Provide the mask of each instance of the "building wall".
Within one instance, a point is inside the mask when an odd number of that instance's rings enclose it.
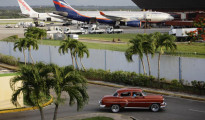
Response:
[[[7,109],[17,108],[12,104],[13,103],[9,100],[11,100],[11,97],[13,92],[11,88],[10,87],[10,79],[11,79],[15,76],[8,76],[4,77],[0,77],[0,110]],[[18,97],[18,101],[21,107],[25,106],[23,104],[23,94],[22,94]],[[20,86],[21,84],[20,82],[16,84],[16,87]]]

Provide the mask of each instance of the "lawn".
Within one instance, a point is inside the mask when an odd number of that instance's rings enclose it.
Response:
[[[19,74],[17,73],[6,73],[4,74],[0,74],[0,77],[9,76],[14,76]]]
[[[186,43],[176,43],[177,45],[177,50],[174,52],[178,54],[174,54],[178,56],[190,57],[205,58],[205,43],[194,43],[190,44]],[[93,49],[101,49],[105,50],[120,51],[124,52],[129,46],[129,44],[111,44],[99,43],[95,43],[83,42],[88,48]],[[61,43],[61,41],[57,40],[43,40],[43,41],[38,43],[46,45],[59,46]]]
[[[177,45],[177,49],[173,55],[188,57],[194,57],[201,58],[205,58],[205,43],[194,43],[190,44],[186,43],[176,43]],[[101,49],[105,50],[120,51],[124,52],[129,46],[130,45],[126,43],[124,44],[112,44],[102,43],[104,42],[100,43],[83,42],[88,48],[93,49]],[[125,42],[129,41],[134,35],[135,34],[104,34],[106,35],[100,34],[102,35],[93,35],[96,36],[110,36],[104,39],[104,40],[108,39],[112,40],[111,38],[118,35],[122,37],[121,39]],[[39,40],[39,44],[48,45],[56,46],[60,46],[61,44],[61,40]],[[92,36],[90,35],[81,35],[84,36]],[[99,39],[99,41],[102,41],[102,39]],[[122,38],[126,38],[127,39],[122,39]]]
[[[99,117],[95,117],[83,119],[80,120],[113,120],[113,119],[108,117],[104,117],[98,116]]]
[[[91,39],[100,40],[113,41],[113,39],[117,40],[120,39],[120,41],[124,42],[128,42],[129,40],[134,38],[136,34],[127,33],[125,34],[92,34],[80,35],[79,38],[82,39]]]

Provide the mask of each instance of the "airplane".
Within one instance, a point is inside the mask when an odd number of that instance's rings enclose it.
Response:
[[[29,17],[33,19],[35,24],[38,25],[38,21],[42,21],[55,22],[64,22],[68,21],[67,17],[65,21],[64,17],[51,13],[39,13],[35,11],[23,0],[17,0],[21,10],[23,16]]]
[[[139,12],[123,11],[110,11],[106,12],[109,14],[105,14],[105,13],[101,11],[97,13],[99,14],[97,16],[96,11],[86,11],[80,12],[71,7],[66,1],[62,0],[53,0],[53,2],[57,11],[52,13],[54,13],[54,14],[69,18],[75,20],[89,23],[94,21],[95,22],[107,24],[110,24],[114,26],[124,26],[139,27],[141,26],[141,22],[147,22],[145,21],[154,22],[161,22],[170,21],[174,19],[170,14],[161,12],[140,11]]]

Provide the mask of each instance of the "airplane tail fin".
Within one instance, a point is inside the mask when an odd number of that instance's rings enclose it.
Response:
[[[64,0],[53,0],[53,2],[57,11],[60,11],[72,13],[78,13],[78,11],[73,8]]]
[[[21,10],[22,14],[29,15],[32,13],[37,13],[23,0],[17,0]]]

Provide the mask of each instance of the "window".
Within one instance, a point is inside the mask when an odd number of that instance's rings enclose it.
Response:
[[[125,93],[121,93],[122,98],[123,97],[126,97],[131,96],[131,92],[123,92]]]
[[[141,96],[143,95],[139,92],[133,92],[132,96],[137,97]]]
[[[117,92],[112,95],[115,96],[115,97],[119,95],[118,94]]]

